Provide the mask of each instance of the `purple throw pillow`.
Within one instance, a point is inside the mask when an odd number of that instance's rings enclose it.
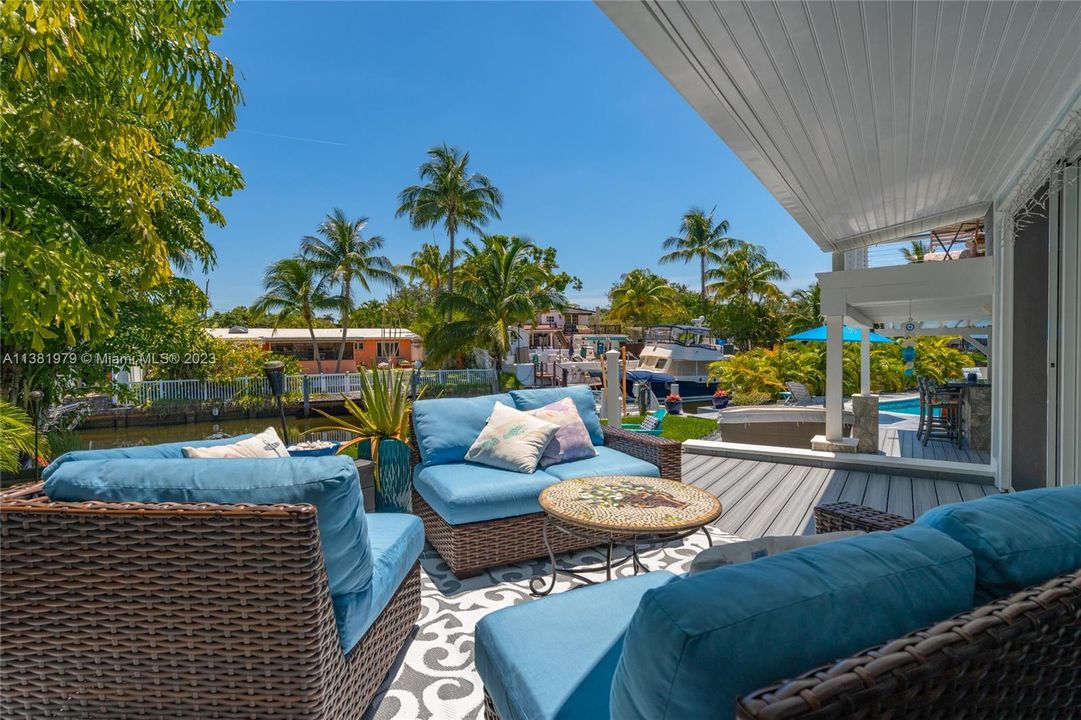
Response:
[[[592,444],[589,433],[580,416],[572,399],[567,397],[540,408],[527,412],[541,419],[557,425],[559,428],[547,446],[539,462],[540,468],[556,464],[595,457],[597,453]]]

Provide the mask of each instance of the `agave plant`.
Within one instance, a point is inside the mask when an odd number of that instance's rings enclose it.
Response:
[[[379,444],[385,440],[396,440],[411,446],[410,416],[412,404],[408,374],[388,368],[384,370],[376,369],[360,375],[360,405],[343,394],[344,405],[350,419],[336,417],[313,407],[316,411],[334,424],[310,429],[303,434],[331,431],[344,431],[350,433],[355,437],[340,446],[338,453],[366,441],[370,441],[375,483],[378,489],[380,483],[379,470]],[[423,393],[418,390],[418,398]]]

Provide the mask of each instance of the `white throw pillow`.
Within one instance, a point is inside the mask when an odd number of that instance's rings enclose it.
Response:
[[[539,459],[559,428],[556,424],[543,420],[525,412],[497,403],[485,426],[466,454],[465,460],[520,473],[535,473]]]
[[[284,445],[273,427],[269,427],[265,430],[251,437],[232,444],[203,447],[182,447],[183,457],[190,458],[265,458],[290,457]]]

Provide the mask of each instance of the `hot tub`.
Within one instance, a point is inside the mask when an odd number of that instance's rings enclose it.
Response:
[[[719,413],[717,433],[709,439],[726,442],[806,449],[811,448],[811,440],[814,436],[825,434],[825,408],[817,406],[774,406],[766,405],[729,408]],[[843,415],[844,434],[848,437],[854,419],[852,413],[846,409]]]

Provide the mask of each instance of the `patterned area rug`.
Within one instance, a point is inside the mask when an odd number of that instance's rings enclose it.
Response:
[[[365,716],[366,720],[483,720],[483,686],[473,664],[474,627],[481,618],[492,611],[515,604],[534,601],[529,591],[529,578],[551,572],[547,559],[494,568],[482,575],[464,580],[456,578],[436,552],[428,545],[422,555],[422,608],[417,627]],[[666,569],[677,574],[686,571],[694,557],[709,544],[703,533],[696,533],[688,538],[638,553],[650,570]],[[596,550],[587,550],[556,557],[560,566],[570,568],[595,565],[603,562],[603,555]],[[738,541],[737,537],[709,528],[714,544]],[[568,591],[577,584],[574,580],[559,575],[554,593]],[[632,568],[629,562],[616,569],[618,577],[632,575]],[[604,573],[594,573],[590,577],[602,581]]]

